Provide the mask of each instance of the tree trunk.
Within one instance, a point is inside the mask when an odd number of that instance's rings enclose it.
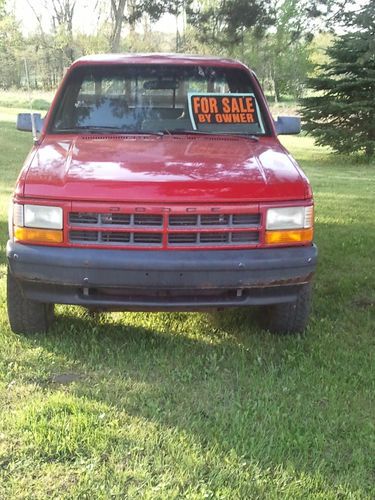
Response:
[[[369,143],[366,145],[365,150],[365,154],[367,158],[371,158],[375,153],[375,129],[372,127],[368,132],[367,136]],[[368,122],[368,123],[373,124],[375,122],[373,113],[369,113]]]
[[[110,48],[111,52],[118,52],[120,44],[122,27],[123,22],[124,18],[124,12],[126,4],[126,0],[119,0],[117,4],[115,0],[111,0],[111,9],[113,21],[113,25],[110,40]]]

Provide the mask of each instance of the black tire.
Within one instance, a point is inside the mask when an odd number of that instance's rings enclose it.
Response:
[[[311,283],[303,285],[298,294],[296,302],[291,303],[279,304],[263,307],[261,314],[261,321],[263,326],[272,333],[281,334],[295,334],[302,333],[306,328],[310,312],[311,298]]]
[[[18,282],[8,268],[7,275],[7,306],[9,322],[13,332],[20,334],[32,334],[42,332],[46,332],[54,319],[54,304],[36,302],[24,297],[22,289]]]

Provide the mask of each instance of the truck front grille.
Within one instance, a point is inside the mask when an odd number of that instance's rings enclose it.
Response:
[[[75,243],[87,243],[103,245],[124,245],[129,246],[154,245],[161,246],[162,240],[162,233],[145,232],[140,233],[120,232],[96,231],[81,231],[71,230],[69,233],[70,242]]]
[[[129,209],[125,212],[117,212],[73,211],[68,214],[68,239],[72,245],[79,245],[114,246],[124,248],[148,247],[168,249],[221,248],[243,248],[254,247],[260,243],[261,225],[261,214],[257,212],[256,207],[251,207],[253,211],[246,211],[245,207],[236,207],[236,214],[221,209],[219,213],[205,213],[212,209],[204,207],[201,214],[197,208],[190,208],[199,213],[181,213],[181,207],[176,206],[160,209],[148,209],[160,213],[137,213],[135,208],[131,214]],[[190,207],[184,210],[189,211]]]
[[[101,213],[79,212],[69,212],[69,223],[72,225],[107,225],[130,226],[157,226],[162,227],[163,223],[163,215],[145,214],[134,214],[112,213]]]
[[[237,226],[241,225],[250,226],[258,226],[260,222],[260,214],[214,214],[188,215],[182,214],[184,215],[173,215],[169,216],[169,227],[180,226]]]

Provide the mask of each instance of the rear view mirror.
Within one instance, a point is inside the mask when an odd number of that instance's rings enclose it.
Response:
[[[17,117],[16,128],[21,131],[27,131],[32,132],[32,128],[31,113],[19,113]],[[40,113],[33,113],[35,122],[36,130],[37,133],[40,133],[42,129],[43,125],[43,120]]]
[[[156,80],[153,80],[145,81],[142,87],[146,90],[175,90],[179,88],[179,82],[175,80],[171,79],[160,79]]]
[[[301,120],[299,117],[285,116],[279,116],[275,122],[275,126],[277,134],[279,135],[283,134],[286,135],[299,134],[301,131]]]

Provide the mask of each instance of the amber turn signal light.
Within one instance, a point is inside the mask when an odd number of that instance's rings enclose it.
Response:
[[[16,240],[33,243],[62,243],[63,239],[63,232],[59,230],[37,229],[33,228],[21,227],[14,227],[14,237]]]
[[[288,230],[283,230],[265,231],[265,243],[270,245],[285,244],[308,243],[312,242],[313,238],[313,228],[306,229]]]

